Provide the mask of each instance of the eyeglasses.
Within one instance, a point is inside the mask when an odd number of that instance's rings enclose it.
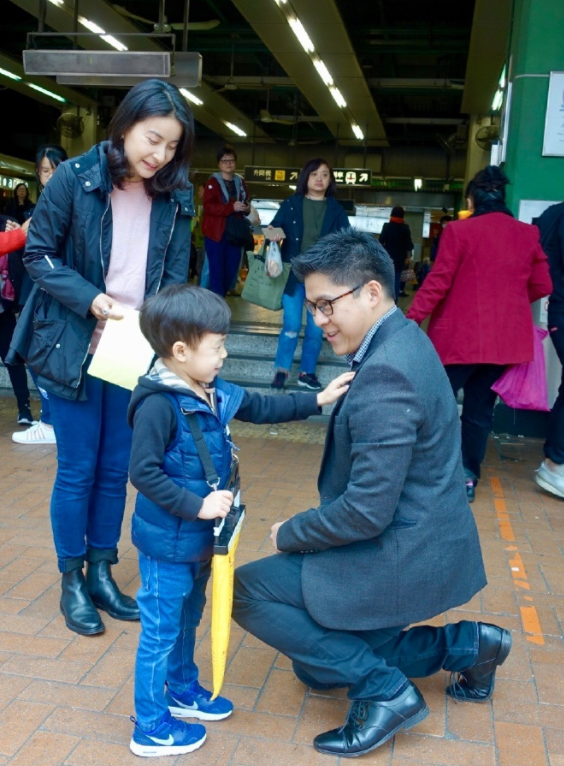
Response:
[[[315,316],[316,311],[318,310],[325,316],[331,316],[333,313],[333,304],[337,301],[353,293],[357,290],[364,286],[361,284],[337,297],[330,300],[320,300],[315,303],[307,300],[304,301],[306,309],[311,315]]]
[[[225,164],[235,164],[237,160],[233,159],[222,159],[218,162]]]

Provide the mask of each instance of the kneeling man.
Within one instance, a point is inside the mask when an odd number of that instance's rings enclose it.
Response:
[[[464,621],[442,627],[409,627],[469,601],[486,583],[477,529],[467,501],[461,460],[459,416],[450,384],[432,344],[416,324],[406,319],[394,304],[394,268],[386,252],[372,236],[349,229],[329,235],[293,261],[293,270],[306,286],[306,306],[338,355],[345,355],[356,374],[346,395],[337,403],[330,420],[318,482],[321,504],[272,527],[271,537],[278,554],[240,567],[236,573],[234,617],[240,626],[292,659],[296,676],[315,690],[346,686],[352,704],[344,726],[317,736],[313,745],[320,753],[353,757],[372,751],[403,729],[409,729],[429,715],[426,702],[409,678],[426,677],[442,669],[458,674],[446,693],[461,701],[485,701],[493,693],[496,668],[506,659],[511,647],[511,633],[491,624]]]

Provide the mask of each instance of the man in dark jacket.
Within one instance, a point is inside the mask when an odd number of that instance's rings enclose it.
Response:
[[[553,283],[553,291],[549,298],[548,317],[548,327],[552,341],[561,364],[564,365],[564,202],[550,207],[540,216],[537,222],[541,236],[541,245],[549,260],[550,275]],[[557,398],[551,412],[547,437],[544,447],[545,459],[539,468],[535,476],[536,483],[545,490],[564,499],[564,368],[563,366],[562,379]]]
[[[292,659],[296,676],[315,689],[346,686],[352,705],[344,727],[316,736],[313,746],[322,753],[350,757],[372,751],[402,729],[412,728],[429,713],[423,697],[408,679],[427,676],[443,669],[461,675],[446,691],[457,700],[485,700],[492,695],[496,667],[506,659],[511,646],[511,633],[492,625],[465,621],[440,627],[405,627],[434,617],[471,599],[486,583],[478,535],[464,489],[457,406],[440,360],[426,336],[397,310],[393,300],[393,265],[372,236],[350,229],[330,235],[295,259],[293,268],[306,287],[306,305],[338,355],[345,355],[356,374],[347,393],[336,405],[330,420],[318,483],[321,504],[273,526],[271,537],[278,554],[240,567],[236,574],[234,618],[241,626]]]
[[[379,242],[386,250],[393,262],[394,268],[394,282],[395,300],[399,297],[402,292],[401,285],[401,273],[406,267],[406,260],[414,248],[409,227],[404,220],[405,213],[404,208],[400,206],[396,206],[392,210],[390,221],[383,226]]]

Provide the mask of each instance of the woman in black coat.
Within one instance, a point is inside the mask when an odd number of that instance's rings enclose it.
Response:
[[[21,315],[12,346],[36,373],[39,385],[48,391],[57,443],[58,468],[51,501],[51,518],[62,584],[61,610],[69,629],[87,636],[105,631],[96,606],[117,619],[139,620],[139,611],[135,600],[121,593],[111,575],[110,564],[117,564],[117,549],[125,505],[132,432],[126,420],[130,391],[87,374],[92,354],[107,321],[121,319],[124,307],[137,310],[146,298],[168,284],[185,282],[188,271],[191,217],[193,213],[192,192],[186,176],[195,132],[190,108],[175,86],[160,80],[147,80],[130,90],[112,118],[108,142],[102,142],[83,155],[61,164],[41,195],[30,226],[24,262],[35,285]],[[83,573],[84,561],[88,562],[86,579]]]
[[[390,221],[383,226],[379,241],[389,254],[394,264],[395,278],[395,297],[396,301],[400,294],[401,286],[401,274],[406,266],[406,260],[413,249],[413,244],[409,227],[404,220],[405,212],[402,206],[396,206],[392,210]]]
[[[271,227],[281,227],[286,237],[281,242],[282,261],[289,262],[300,253],[305,251],[319,239],[328,234],[350,226],[346,211],[335,198],[336,184],[332,168],[324,159],[318,158],[309,161],[302,169],[299,176],[296,193],[283,202],[271,223]],[[303,310],[306,288],[290,273],[283,298],[283,326],[279,338],[275,363],[275,375],[270,387],[282,390],[289,375],[303,322]],[[303,343],[298,384],[312,390],[320,390],[322,387],[315,373],[323,336],[322,330],[316,326],[311,314],[307,313],[305,335]],[[273,241],[281,241],[278,235]]]
[[[19,183],[15,188],[12,197],[7,204],[3,212],[8,217],[17,221],[21,226],[30,215],[35,206],[29,198],[29,189],[25,183]]]

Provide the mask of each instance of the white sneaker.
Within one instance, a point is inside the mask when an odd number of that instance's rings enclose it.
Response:
[[[52,426],[43,423],[40,421],[24,431],[20,431],[12,433],[12,440],[17,443],[22,444],[56,444],[56,439],[54,430]]]
[[[549,469],[543,460],[535,475],[535,481],[540,487],[548,492],[561,498],[564,498],[564,465],[563,468],[563,472],[558,471],[558,472]]]

